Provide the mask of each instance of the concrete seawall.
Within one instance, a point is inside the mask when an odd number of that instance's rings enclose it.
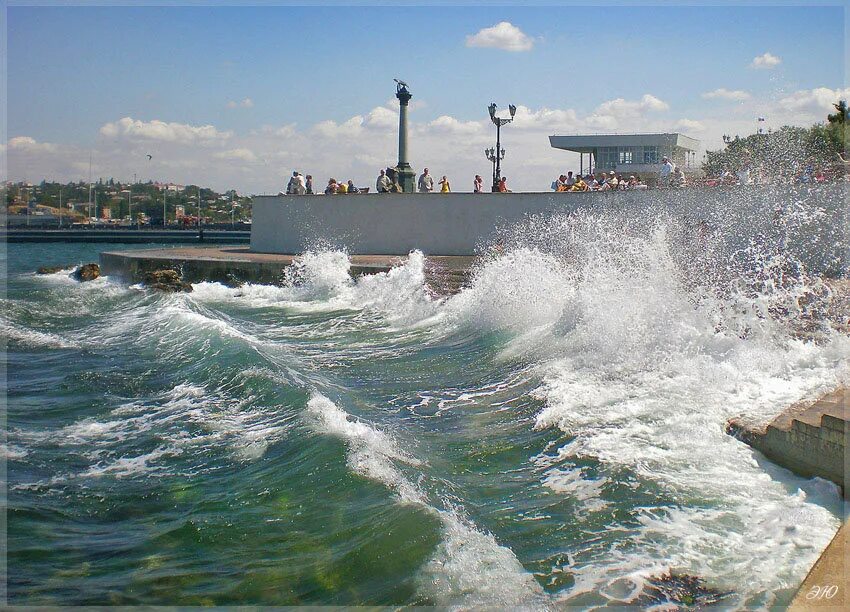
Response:
[[[802,476],[809,477],[815,476],[829,480],[842,487],[846,499],[850,497],[850,479],[850,455],[847,451],[847,443],[850,436],[850,389],[839,388],[814,402],[804,402],[791,406],[765,427],[753,427],[735,419],[728,424],[727,431],[759,451],[772,461]]]
[[[742,187],[669,190],[567,193],[468,194],[385,194],[317,196],[258,196],[254,197],[251,247],[255,252],[294,254],[325,248],[343,249],[352,254],[394,255],[418,249],[426,254],[468,256],[476,254],[483,243],[496,241],[506,229],[518,223],[582,211],[613,215],[618,219],[630,219],[647,226],[664,214],[692,228],[703,221],[721,234],[729,254],[758,241],[770,243],[802,261],[810,271],[838,276],[850,269],[850,211],[846,205],[844,183],[807,186]]]
[[[191,247],[112,252],[100,253],[100,265],[104,274],[131,283],[142,282],[146,273],[166,269],[178,271],[184,282],[193,283],[207,281],[235,285],[249,283],[279,285],[285,280],[285,269],[300,260],[300,256],[254,253],[246,247]],[[436,293],[443,295],[457,292],[467,280],[475,259],[471,257],[447,257],[434,256],[426,258],[425,280],[429,288]],[[385,272],[404,263],[407,256],[360,256],[351,256],[349,272],[352,277]]]

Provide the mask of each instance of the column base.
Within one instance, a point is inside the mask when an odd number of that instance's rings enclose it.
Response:
[[[398,181],[404,193],[414,193],[416,189],[416,176],[415,171],[411,168],[409,164],[404,164],[396,167],[398,174]]]

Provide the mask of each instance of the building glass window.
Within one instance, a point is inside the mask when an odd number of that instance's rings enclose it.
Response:
[[[601,168],[611,169],[615,167],[618,160],[616,147],[601,147],[598,152],[599,156],[598,165]]]
[[[624,148],[619,150],[619,154],[618,163],[621,164],[632,164],[632,150],[628,148]]]
[[[659,159],[658,151],[658,147],[652,146],[645,146],[643,149],[643,163],[651,164],[658,163]]]

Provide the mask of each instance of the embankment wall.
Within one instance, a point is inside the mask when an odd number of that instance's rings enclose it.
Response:
[[[678,190],[566,193],[456,194],[385,194],[317,196],[254,196],[251,242],[252,252],[296,254],[313,249],[345,249],[351,254],[394,255],[417,249],[431,255],[473,255],[486,243],[495,241],[507,228],[521,222],[583,211],[610,213],[649,224],[665,214],[695,228],[701,221],[720,229],[730,249],[743,248],[754,240],[773,242],[779,248],[792,252],[814,270],[839,274],[847,271],[850,217],[846,203],[846,185],[842,184],[759,187],[698,188]]]

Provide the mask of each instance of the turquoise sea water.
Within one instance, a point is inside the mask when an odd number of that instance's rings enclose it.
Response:
[[[718,270],[708,247],[690,253],[673,227],[663,223],[630,237],[591,216],[570,227],[585,246],[559,253],[520,243],[481,264],[468,288],[451,298],[432,295],[426,287],[421,254],[387,274],[350,280],[344,252],[308,253],[286,287],[195,285],[192,294],[165,295],[103,279],[79,284],[65,273],[34,275],[39,265],[96,261],[97,253],[119,245],[9,245],[2,325],[7,344],[8,595],[10,603],[31,605],[364,604],[555,608],[617,605],[635,600],[648,577],[672,570],[697,575],[716,588],[733,592],[723,606],[752,608],[784,604],[838,527],[841,506],[833,485],[799,478],[770,464],[723,432],[726,419],[740,415],[763,423],[791,401],[815,396],[846,378],[850,342],[824,325],[812,327],[801,291],[828,302],[828,291],[804,274],[772,283],[771,258],[753,254],[754,275],[711,273],[711,282],[697,282],[694,271]]]

